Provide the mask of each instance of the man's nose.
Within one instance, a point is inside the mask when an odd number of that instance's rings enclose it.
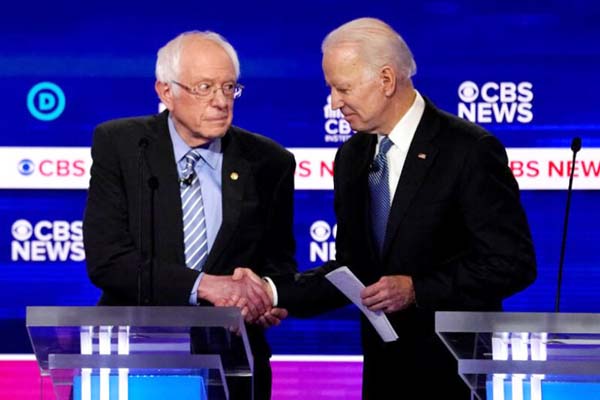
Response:
[[[337,91],[333,90],[331,92],[331,101],[332,109],[335,110],[339,109],[344,105],[343,101]]]
[[[214,106],[222,108],[226,106],[228,102],[228,97],[224,94],[223,89],[224,88],[218,87],[216,88],[215,88],[212,95],[211,102]]]

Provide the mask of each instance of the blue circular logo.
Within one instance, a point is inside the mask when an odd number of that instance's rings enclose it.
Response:
[[[59,117],[65,109],[66,101],[64,93],[60,87],[53,83],[49,82],[41,82],[32,87],[27,96],[27,106],[30,113],[36,118],[43,121],[50,121]]]
[[[29,159],[22,159],[18,164],[18,169],[21,174],[26,176],[30,175],[34,172],[35,166],[33,162]]]

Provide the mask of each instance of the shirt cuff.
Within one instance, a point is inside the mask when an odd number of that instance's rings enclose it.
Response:
[[[195,282],[192,289],[191,294],[190,292],[189,303],[191,305],[197,305],[199,304],[197,296],[198,296],[197,291],[198,288],[201,280],[204,274],[205,273],[200,273]]]
[[[277,289],[273,281],[268,277],[264,277],[263,279],[268,283],[272,291],[273,299],[273,307],[277,307],[278,303],[278,298]]]

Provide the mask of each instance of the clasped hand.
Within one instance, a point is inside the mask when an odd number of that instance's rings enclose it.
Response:
[[[257,323],[265,327],[275,326],[280,324],[281,320],[287,317],[287,311],[279,308],[273,308],[273,295],[269,284],[258,276],[251,270],[247,268],[237,268],[232,276],[218,276],[205,274],[201,281],[198,289],[199,297],[207,300],[216,306],[234,306],[240,308],[245,321],[251,323]]]

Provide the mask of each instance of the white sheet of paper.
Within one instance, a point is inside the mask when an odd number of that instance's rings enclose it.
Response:
[[[355,304],[365,315],[379,334],[383,341],[388,342],[394,341],[398,339],[397,333],[396,333],[384,312],[380,311],[376,312],[371,311],[361,303],[360,292],[365,286],[353,273],[348,267],[342,266],[326,274],[325,277]]]

